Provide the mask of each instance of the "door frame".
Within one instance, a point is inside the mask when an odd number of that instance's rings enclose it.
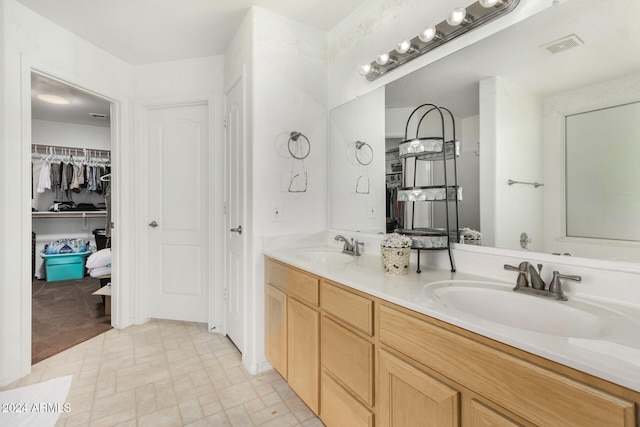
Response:
[[[54,68],[47,64],[40,63],[23,54],[21,58],[21,93],[22,109],[20,115],[21,139],[21,162],[22,167],[21,188],[21,211],[22,225],[21,230],[22,238],[20,243],[22,258],[21,268],[20,331],[20,378],[31,373],[32,307],[31,240],[32,225],[31,204],[32,181],[31,176],[32,115],[31,100],[31,73],[37,73],[111,102],[111,124],[110,128],[112,169],[113,176],[112,185],[114,196],[112,200],[112,222],[118,225],[112,231],[112,238],[115,245],[113,253],[114,265],[112,272],[112,281],[113,285],[111,325],[115,328],[123,328],[130,325],[129,316],[123,309],[129,298],[121,292],[119,285],[126,270],[120,262],[129,242],[123,242],[120,224],[124,224],[126,215],[122,210],[123,190],[120,184],[123,130],[123,104],[125,97],[111,93],[103,88],[97,88],[92,84],[83,81],[76,75],[64,72]]]
[[[252,276],[252,269],[246,267],[252,265],[249,256],[253,233],[253,227],[248,213],[250,210],[248,194],[249,182],[251,175],[248,165],[248,154],[250,137],[248,133],[247,102],[247,83],[246,72],[243,66],[242,72],[227,85],[225,85],[224,96],[224,124],[228,119],[228,105],[227,100],[229,92],[239,84],[242,92],[242,102],[243,120],[242,125],[244,142],[242,163],[244,168],[243,175],[243,210],[242,217],[243,233],[245,237],[245,242],[242,251],[244,275],[242,285],[242,303],[243,307],[242,318],[242,343],[236,343],[243,349],[242,358],[246,368],[247,355],[251,350],[252,346],[250,340],[252,336],[249,332],[249,308],[247,292],[249,283]],[[228,230],[239,224],[231,224],[228,213],[230,165],[226,161],[228,154],[228,147],[227,143],[228,130],[225,125],[223,142],[224,150],[223,160],[224,180],[223,194],[224,218],[224,236],[227,236]],[[224,237],[224,268],[223,291],[225,336],[228,329],[228,321],[227,317],[228,305],[224,292],[229,282],[229,253],[228,238]]]
[[[210,332],[225,334],[223,311],[223,282],[224,272],[222,239],[216,239],[223,231],[223,155],[224,143],[219,143],[223,134],[221,101],[219,96],[212,94],[200,94],[189,96],[148,98],[134,102],[135,139],[136,143],[135,152],[136,163],[135,180],[144,187],[148,185],[149,160],[146,154],[149,149],[148,118],[149,110],[190,105],[206,105],[208,109],[209,125],[209,158],[207,162],[210,172],[208,186],[208,201],[207,206],[210,213],[208,240],[211,248],[208,263],[208,328]],[[146,301],[149,279],[148,273],[150,265],[148,245],[149,239],[149,193],[143,192],[135,199],[136,218],[135,222],[138,226],[134,227],[134,240],[139,243],[136,250],[139,257],[134,279],[139,285],[135,300],[136,323],[143,323],[149,320]]]

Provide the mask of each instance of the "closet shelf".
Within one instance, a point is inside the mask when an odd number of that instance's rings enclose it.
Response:
[[[56,212],[32,212],[32,218],[34,219],[43,218],[41,219],[50,218],[82,218],[80,219],[89,218],[106,218],[106,209],[101,211],[78,211]]]

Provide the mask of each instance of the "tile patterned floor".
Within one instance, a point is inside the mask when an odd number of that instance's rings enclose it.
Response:
[[[205,324],[159,320],[153,320],[147,323],[120,330],[114,329],[34,365],[30,375],[3,389],[7,389],[35,383],[62,376],[73,375],[73,381],[66,402],[71,405],[71,412],[61,414],[56,426],[137,426],[142,427],[183,426],[272,426],[282,427],[291,426],[318,427],[323,425],[274,370],[254,376],[247,374],[241,363],[241,355],[228,339],[208,332]]]

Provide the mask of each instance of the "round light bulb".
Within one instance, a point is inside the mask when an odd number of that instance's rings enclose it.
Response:
[[[380,65],[385,65],[389,62],[390,58],[390,55],[387,53],[380,53],[376,58],[375,62]]]
[[[456,8],[450,12],[446,20],[449,25],[453,26],[457,26],[463,23],[465,19],[466,15],[466,9],[464,8]]]
[[[395,50],[400,54],[404,54],[408,52],[411,48],[411,44],[410,40],[404,40],[398,43]]]
[[[432,41],[435,37],[437,33],[437,32],[436,28],[432,25],[430,25],[426,27],[418,34],[420,40],[425,43]]]
[[[499,0],[479,0],[479,4],[483,7],[486,8],[490,8],[496,6],[499,2]]]
[[[373,66],[369,63],[364,63],[366,64],[361,64],[359,68],[359,73],[364,76],[368,75],[369,74],[373,71]]]

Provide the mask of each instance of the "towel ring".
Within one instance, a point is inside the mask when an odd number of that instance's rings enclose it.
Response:
[[[302,160],[306,158],[310,153],[310,143],[307,137],[301,133],[296,131],[292,131],[289,138],[288,143],[288,150],[291,155],[294,159]],[[303,139],[299,138],[302,137]]]
[[[373,160],[373,151],[371,147],[368,143],[360,141],[356,141],[355,144],[356,148],[355,153],[358,163],[364,166],[369,165]]]

